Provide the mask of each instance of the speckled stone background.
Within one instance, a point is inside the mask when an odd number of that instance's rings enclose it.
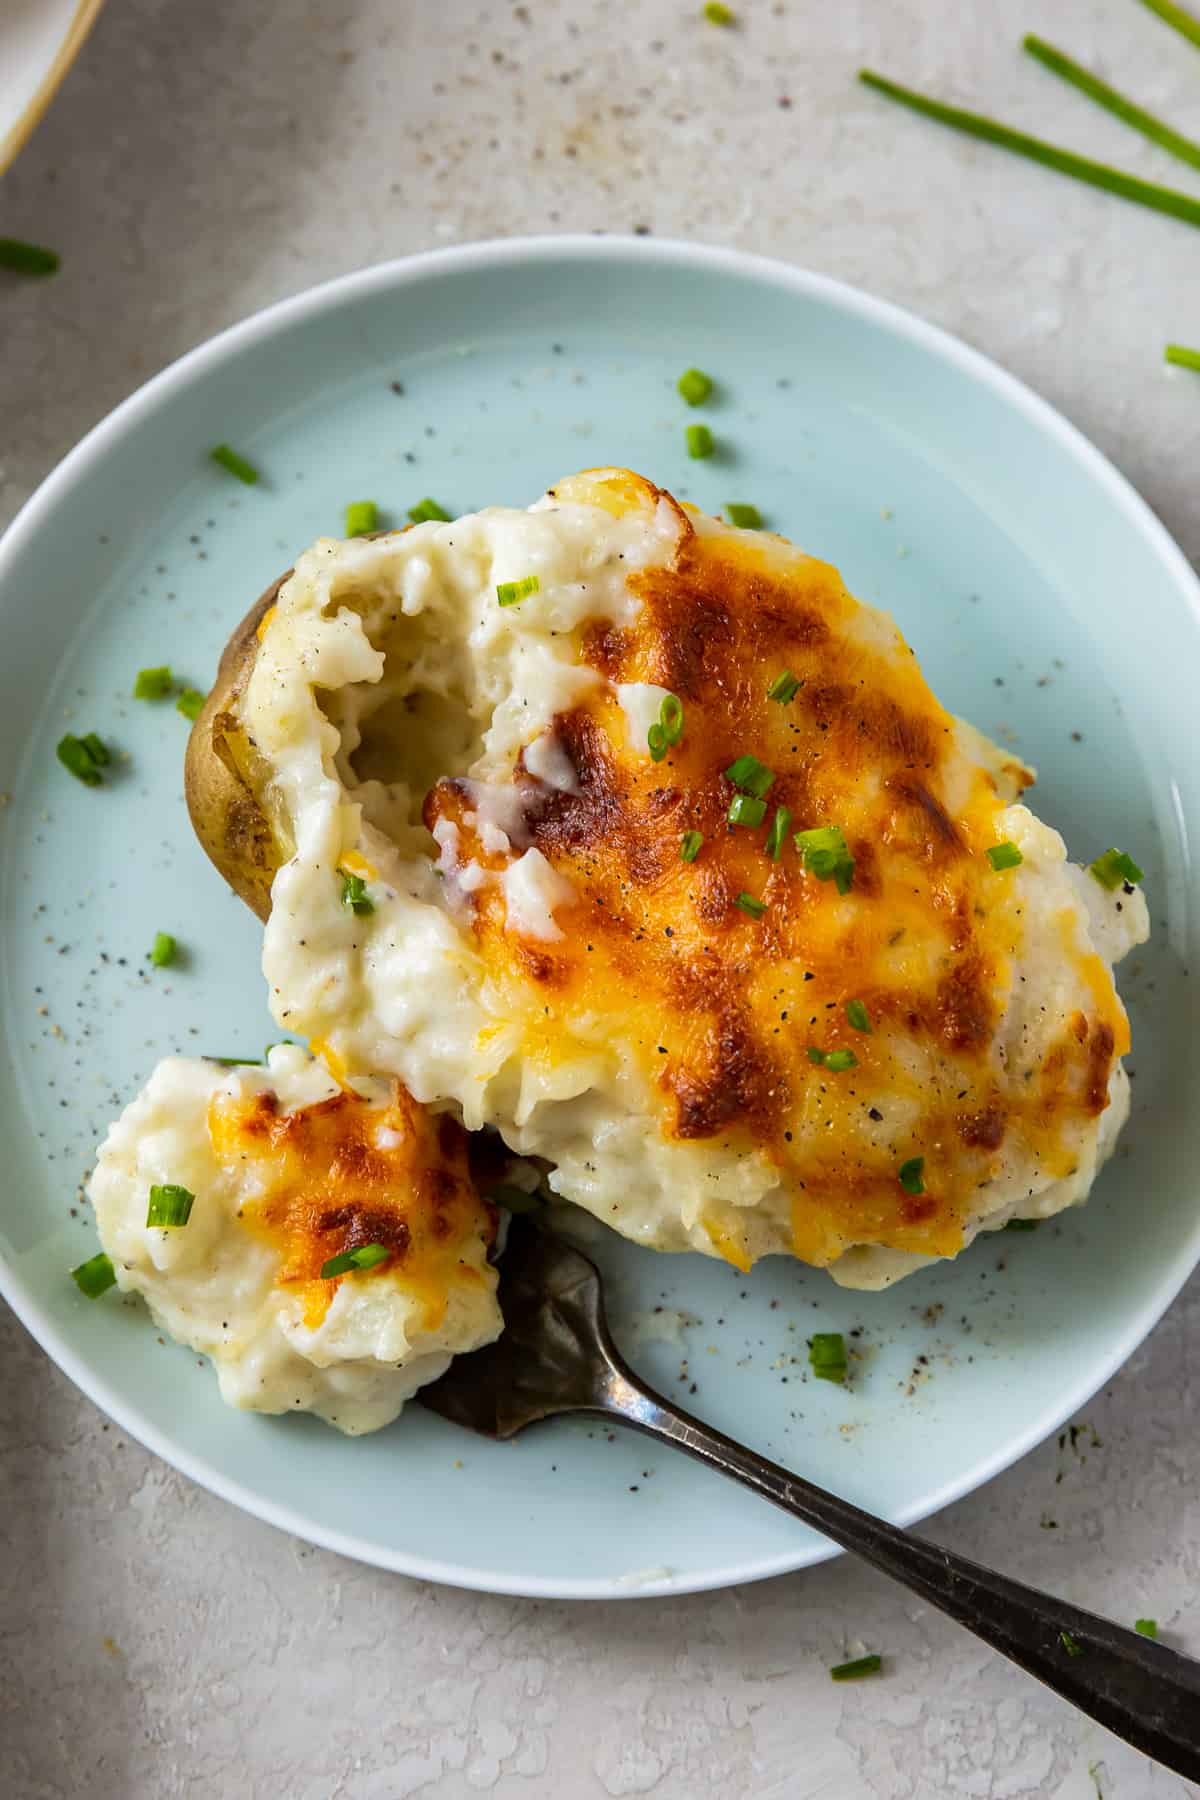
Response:
[[[1052,0],[1029,13],[993,0],[739,0],[738,30],[703,25],[693,0],[530,0],[524,5],[418,0],[112,0],[41,130],[0,187],[0,231],[55,244],[65,259],[57,281],[0,286],[0,517],[6,520],[79,436],[145,377],[231,320],[328,276],[407,251],[495,234],[582,229],[687,236],[767,252],[840,276],[915,308],[991,354],[1061,406],[1131,476],[1193,557],[1200,555],[1200,380],[1161,368],[1164,340],[1200,341],[1200,237],[899,114],[853,84],[861,61],[1179,186],[1189,175],[1021,57],[1019,32],[1032,25],[1200,136],[1200,57],[1131,0]],[[492,1792],[500,1800],[633,1795],[819,1800],[1049,1796],[1059,1800],[1170,1800],[1199,1790],[1154,1769],[902,1591],[844,1560],[787,1580],[668,1603],[557,1606],[471,1596],[361,1569],[241,1516],[122,1439],[8,1318],[0,1323],[0,1792],[15,1799],[382,1800]],[[1153,1613],[1173,1642],[1200,1654],[1200,1290],[1194,1281],[1146,1346],[1090,1408],[1076,1446],[1050,1444],[925,1529],[957,1547],[1122,1619]],[[848,1637],[888,1653],[882,1680],[836,1687],[825,1672]]]

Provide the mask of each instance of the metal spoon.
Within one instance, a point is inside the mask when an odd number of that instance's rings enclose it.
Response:
[[[1200,1779],[1200,1663],[1076,1606],[1022,1585],[871,1515],[727,1438],[638,1382],[615,1350],[606,1325],[599,1272],[587,1258],[551,1231],[519,1217],[513,1220],[500,1268],[499,1296],[507,1328],[493,1345],[454,1360],[447,1374],[421,1391],[421,1402],[452,1421],[493,1438],[509,1438],[536,1421],[571,1412],[607,1415],[680,1448],[710,1467],[729,1475],[909,1587],[1143,1753],[1193,1780]]]

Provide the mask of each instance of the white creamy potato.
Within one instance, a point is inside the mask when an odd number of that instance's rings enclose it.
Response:
[[[123,1291],[141,1294],[162,1331],[210,1358],[228,1405],[260,1412],[311,1411],[350,1435],[387,1425],[420,1387],[445,1371],[452,1355],[490,1343],[501,1331],[494,1270],[487,1259],[496,1218],[467,1175],[465,1140],[453,1121],[429,1116],[387,1082],[364,1084],[365,1094],[343,1092],[322,1067],[295,1046],[276,1046],[265,1068],[178,1057],[166,1058],[106,1135],[89,1187],[102,1243]],[[186,1225],[168,1228],[147,1225],[150,1191],[154,1185],[181,1187],[194,1196]],[[373,1266],[321,1280],[319,1267],[342,1251],[370,1243],[388,1250]]]
[[[275,877],[263,962],[278,1023],[308,1037],[338,1075],[395,1075],[420,1102],[452,1107],[470,1130],[494,1125],[514,1151],[550,1161],[552,1189],[646,1246],[716,1253],[743,1269],[768,1252],[794,1253],[852,1286],[880,1286],[1015,1216],[1040,1217],[1085,1198],[1127,1112],[1127,1025],[1111,966],[1149,931],[1144,898],[1128,881],[1111,888],[1067,860],[1063,840],[1019,802],[1029,771],[938,705],[892,619],[848,595],[836,571],[768,533],[731,530],[625,471],[598,471],[562,482],[527,511],[500,508],[371,540],[317,542],[281,589],[238,709],[268,778],[264,801],[291,853]],[[347,905],[346,877],[363,881],[366,909]]]

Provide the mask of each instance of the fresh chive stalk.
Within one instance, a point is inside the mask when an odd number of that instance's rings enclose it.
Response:
[[[730,523],[737,528],[750,529],[761,529],[763,524],[762,516],[758,508],[750,503],[725,503],[724,510]]]
[[[705,459],[711,457],[714,451],[714,441],[711,430],[706,424],[698,423],[687,426],[685,435],[688,456],[692,459]]]
[[[1113,88],[1044,40],[1033,34],[1027,34],[1023,41],[1025,50],[1045,67],[1072,85],[1128,125],[1193,167],[1200,168],[1200,143],[1178,132]]]
[[[433,498],[425,497],[408,510],[407,517],[414,523],[433,522],[448,522],[451,516]]]
[[[155,936],[149,955],[150,962],[157,967],[168,967],[175,961],[177,953],[177,940],[170,934],[160,931]]]
[[[1200,18],[1172,0],[1142,0],[1143,4],[1158,17],[1195,45],[1200,49]]]
[[[680,860],[686,863],[694,863],[704,842],[701,833],[693,830],[683,834],[680,844]]]
[[[108,1255],[100,1252],[71,1271],[72,1276],[81,1292],[90,1299],[95,1299],[116,1283],[116,1277],[112,1262]]]
[[[361,1246],[334,1256],[324,1263],[320,1272],[321,1279],[331,1279],[356,1270],[363,1271],[371,1269],[386,1260],[391,1254],[390,1249],[382,1244],[374,1243]]]
[[[1169,364],[1195,370],[1200,372],[1200,350],[1176,344],[1169,344],[1165,347],[1164,360]]]
[[[345,537],[350,538],[366,535],[375,531],[378,524],[378,510],[375,501],[367,500],[349,503],[345,510]]]
[[[147,1227],[162,1228],[179,1228],[187,1226],[196,1197],[185,1187],[175,1184],[155,1184],[150,1187],[146,1223]]]
[[[809,1363],[815,1377],[839,1383],[845,1383],[847,1372],[847,1355],[844,1335],[839,1332],[815,1333],[809,1345]]]
[[[136,674],[132,697],[142,700],[155,701],[165,698],[170,694],[173,684],[172,672],[168,665],[143,668]]]
[[[985,853],[994,870],[1000,872],[1019,866],[1023,861],[1023,856],[1018,846],[1009,839],[988,848]]]
[[[924,1156],[917,1156],[906,1161],[899,1167],[898,1178],[905,1191],[914,1196],[923,1194],[925,1190],[923,1176]]]
[[[56,273],[60,266],[60,258],[57,252],[45,247],[32,244],[21,240],[6,237],[0,239],[0,268],[14,273],[36,277],[45,277]]]
[[[514,605],[539,592],[540,588],[540,580],[537,575],[532,574],[517,580],[498,584],[496,590],[499,605],[503,607]]]
[[[207,698],[206,694],[194,688],[185,687],[178,696],[176,703],[176,710],[190,721],[195,721],[203,709]]]
[[[212,449],[210,453],[211,460],[246,485],[256,485],[260,478],[259,471],[254,465],[226,444],[221,444]]]
[[[694,407],[702,404],[708,400],[712,393],[714,384],[710,376],[697,368],[689,368],[681,376],[677,384],[677,391],[687,404]]]
[[[877,1652],[833,1666],[830,1670],[831,1680],[840,1681],[856,1680],[880,1672],[882,1659]]]

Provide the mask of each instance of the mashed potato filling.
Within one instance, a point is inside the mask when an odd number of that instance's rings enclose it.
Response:
[[[468,1174],[465,1136],[453,1119],[426,1114],[392,1083],[371,1083],[366,1095],[340,1088],[321,1065],[294,1046],[276,1046],[265,1069],[174,1057],[165,1060],[108,1133],[89,1187],[101,1238],[123,1291],[142,1294],[161,1329],[212,1359],[227,1404],[264,1413],[309,1410],[351,1435],[389,1424],[419,1387],[446,1371],[452,1355],[490,1343],[502,1328],[489,1254],[496,1213],[477,1193]],[[194,1197],[187,1224],[173,1229],[147,1225],[148,1197],[152,1184],[184,1186]],[[322,1265],[339,1254],[366,1244],[383,1246],[388,1256],[370,1268],[322,1280]]]
[[[371,540],[317,543],[281,589],[239,706],[241,723],[267,776],[263,799],[290,854],[275,878],[263,960],[277,1020],[325,1045],[334,1069],[396,1076],[419,1101],[455,1108],[468,1128],[495,1125],[514,1152],[549,1159],[555,1191],[647,1246],[714,1253],[744,1268],[769,1251],[795,1254],[854,1286],[880,1286],[1015,1216],[1042,1216],[1084,1199],[1127,1111],[1127,1024],[1111,965],[1149,930],[1143,897],[1127,885],[1112,893],[1068,861],[1062,839],[1019,802],[1030,772],[937,704],[894,622],[848,595],[836,571],[770,534],[732,530],[624,470],[564,480],[527,511],[496,509]],[[729,818],[740,785],[727,772],[748,756],[766,779],[761,817]],[[843,844],[850,876],[831,880],[793,835],[818,829]],[[671,695],[682,705],[682,732],[652,754],[652,729]],[[346,875],[363,878],[367,906],[347,904]],[[794,684],[784,701],[769,692],[781,673]]]

